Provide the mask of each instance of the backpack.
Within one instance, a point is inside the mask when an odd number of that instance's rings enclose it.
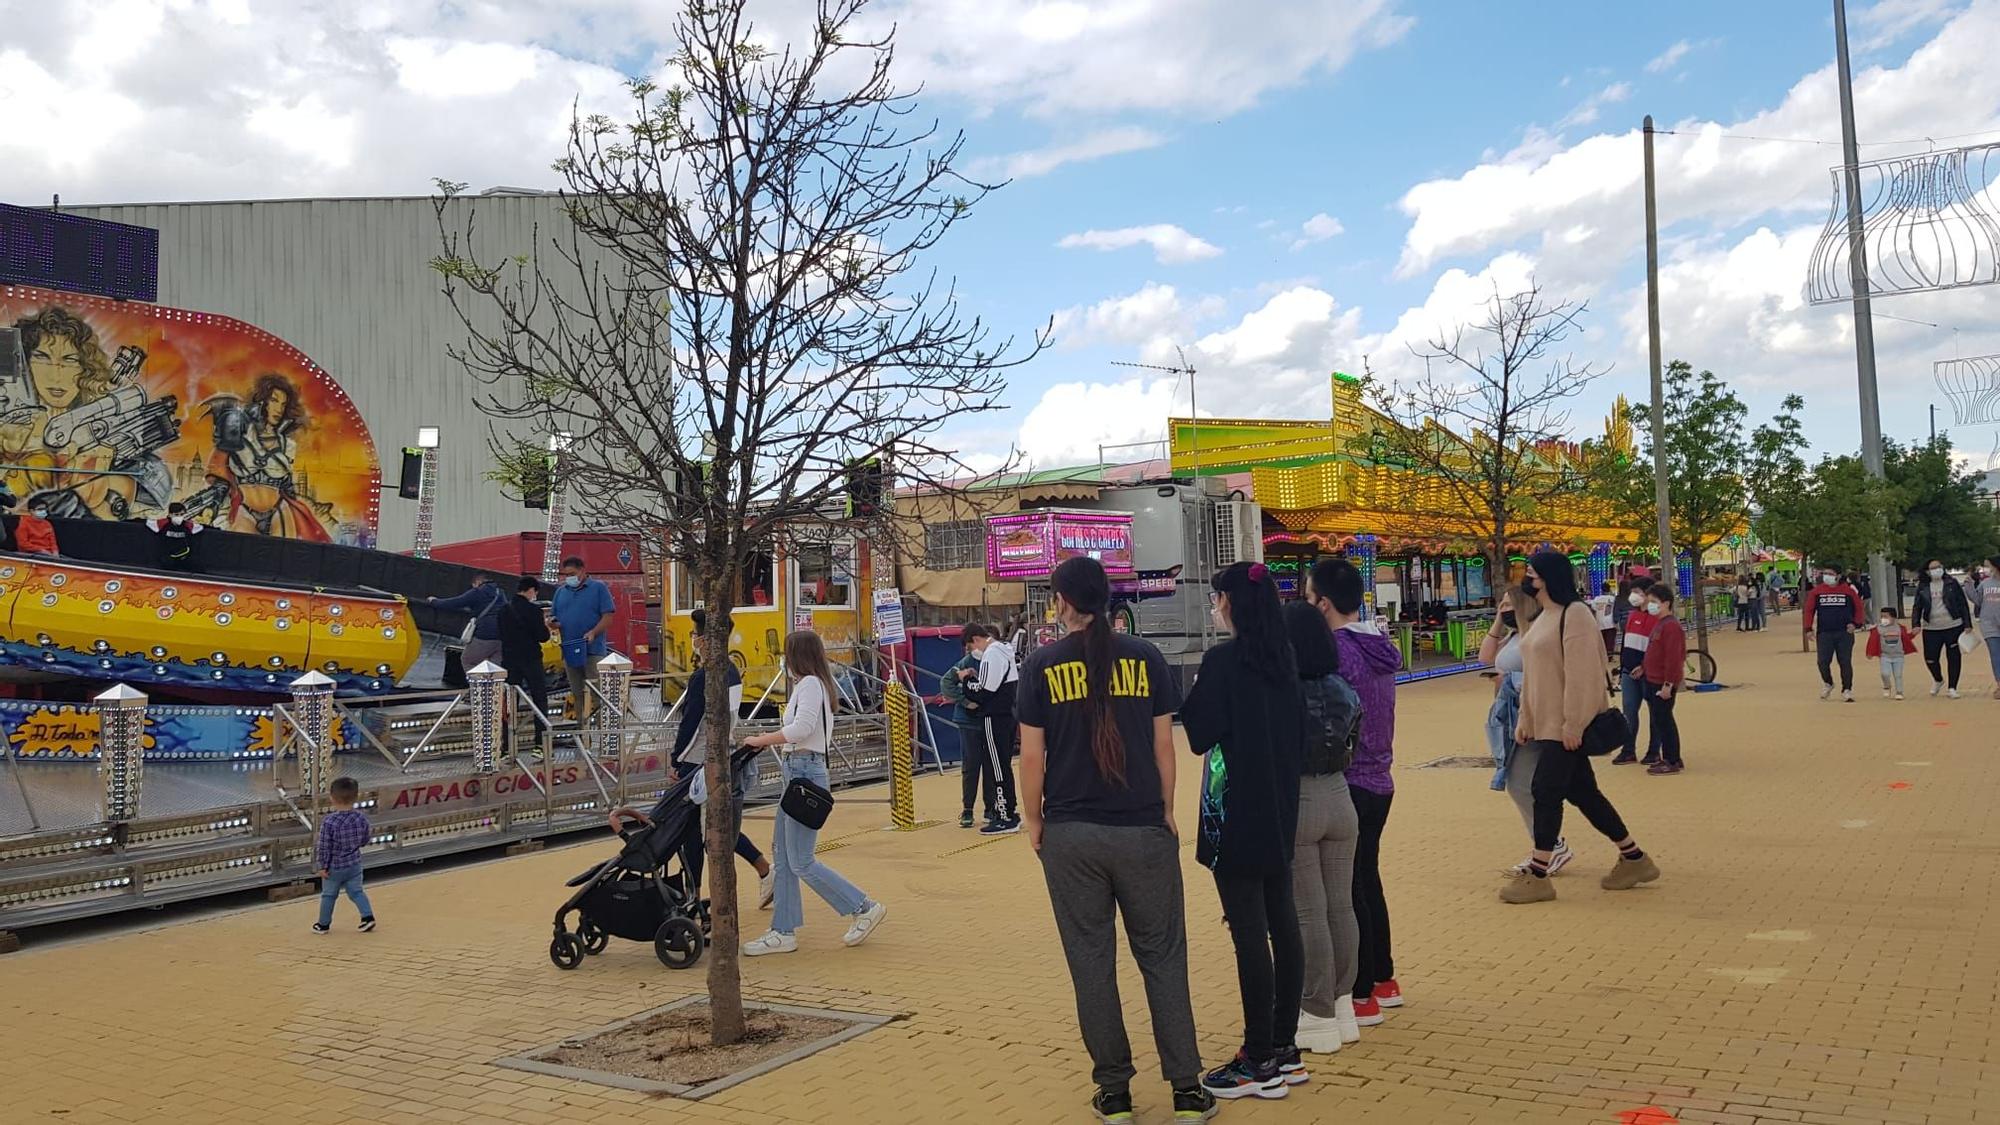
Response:
[[[1318,679],[1303,681],[1301,685],[1306,719],[1305,746],[1301,771],[1308,775],[1325,775],[1343,772],[1354,760],[1363,708],[1358,693],[1338,674],[1329,674]]]

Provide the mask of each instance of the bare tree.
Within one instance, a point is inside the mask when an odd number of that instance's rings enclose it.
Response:
[[[1370,378],[1370,396],[1393,424],[1363,436],[1370,460],[1407,467],[1437,487],[1432,504],[1421,503],[1418,518],[1430,528],[1482,541],[1492,575],[1506,573],[1508,535],[1519,526],[1552,516],[1554,507],[1584,498],[1590,490],[1583,460],[1569,443],[1569,414],[1565,403],[1603,372],[1592,364],[1579,365],[1560,347],[1578,328],[1586,303],[1548,300],[1532,281],[1527,289],[1507,296],[1496,290],[1481,321],[1440,334],[1413,352],[1426,365],[1422,377],[1389,383]]]
[[[511,256],[482,258],[474,248],[475,208],[451,201],[462,185],[442,183],[437,215],[443,248],[433,264],[470,337],[456,357],[490,388],[482,397],[499,473],[531,487],[542,433],[569,432],[560,472],[591,524],[660,532],[663,550],[690,570],[712,621],[734,609],[745,564],[777,538],[886,533],[895,521],[850,504],[850,481],[873,466],[938,487],[969,474],[939,431],[949,422],[998,408],[1004,373],[1045,346],[1046,328],[1020,349],[960,313],[953,284],[919,268],[921,258],[992,189],[955,171],[963,139],[912,119],[916,105],[891,82],[893,30],[871,38],[856,27],[867,0],[822,0],[804,41],[782,49],[759,46],[742,0],[686,0],[673,28],[680,47],[658,79],[632,79],[625,119],[574,113],[560,172],[565,223]],[[726,724],[708,724],[706,856],[713,911],[709,987],[716,1044],[740,1039],[743,1025]],[[700,649],[709,668],[727,661],[728,630],[708,629]],[[707,713],[727,713],[725,677],[707,677]]]

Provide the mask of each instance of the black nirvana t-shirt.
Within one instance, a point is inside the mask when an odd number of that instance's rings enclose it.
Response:
[[[1022,725],[1044,729],[1047,761],[1044,791],[1044,816],[1049,822],[1078,821],[1115,826],[1163,825],[1165,812],[1153,741],[1154,717],[1175,713],[1181,701],[1171,671],[1158,649],[1143,639],[1123,634],[1112,637],[1113,669],[1110,681],[1111,711],[1124,751],[1124,782],[1101,777],[1092,750],[1092,727],[1086,700],[1091,689],[1084,658],[1083,636],[1075,632],[1037,650],[1023,667],[1017,700],[1017,718]]]

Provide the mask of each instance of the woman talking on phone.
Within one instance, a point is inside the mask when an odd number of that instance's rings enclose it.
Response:
[[[772,863],[775,879],[772,929],[742,946],[742,955],[752,957],[796,951],[796,931],[803,922],[802,884],[811,887],[836,913],[854,919],[842,941],[850,947],[862,944],[886,917],[886,906],[869,899],[861,890],[814,856],[818,831],[794,819],[780,808],[775,821]],[[832,733],[834,682],[821,637],[808,630],[791,633],[784,644],[784,663],[790,679],[790,690],[780,730],[744,740],[747,747],[777,748],[787,786],[800,777],[825,790],[829,783],[826,757]]]

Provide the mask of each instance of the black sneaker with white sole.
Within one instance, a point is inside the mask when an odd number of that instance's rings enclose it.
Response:
[[[319,935],[324,935],[330,933],[331,926],[315,922],[312,926],[312,932]]]
[[[969,829],[974,827],[975,822],[972,810],[966,810],[962,812],[958,822],[958,826],[963,829]]]
[[[1310,1079],[1299,1048],[1293,1046],[1280,1050],[1276,1060],[1279,1072],[1287,1085],[1302,1085]]]
[[[984,836],[994,836],[1016,834],[1021,830],[1022,824],[1019,819],[990,821],[978,831]]]
[[[1102,1125],[1130,1125],[1134,1120],[1133,1101],[1128,1088],[1100,1087],[1091,1102],[1091,1108]]]
[[[1230,1100],[1248,1097],[1264,1099],[1280,1099],[1288,1096],[1288,1086],[1275,1061],[1253,1063],[1240,1050],[1235,1059],[1205,1076],[1202,1084],[1206,1091],[1219,1099]]]
[[[372,932],[376,927],[376,920],[371,916],[362,919],[358,927],[360,932]]]

